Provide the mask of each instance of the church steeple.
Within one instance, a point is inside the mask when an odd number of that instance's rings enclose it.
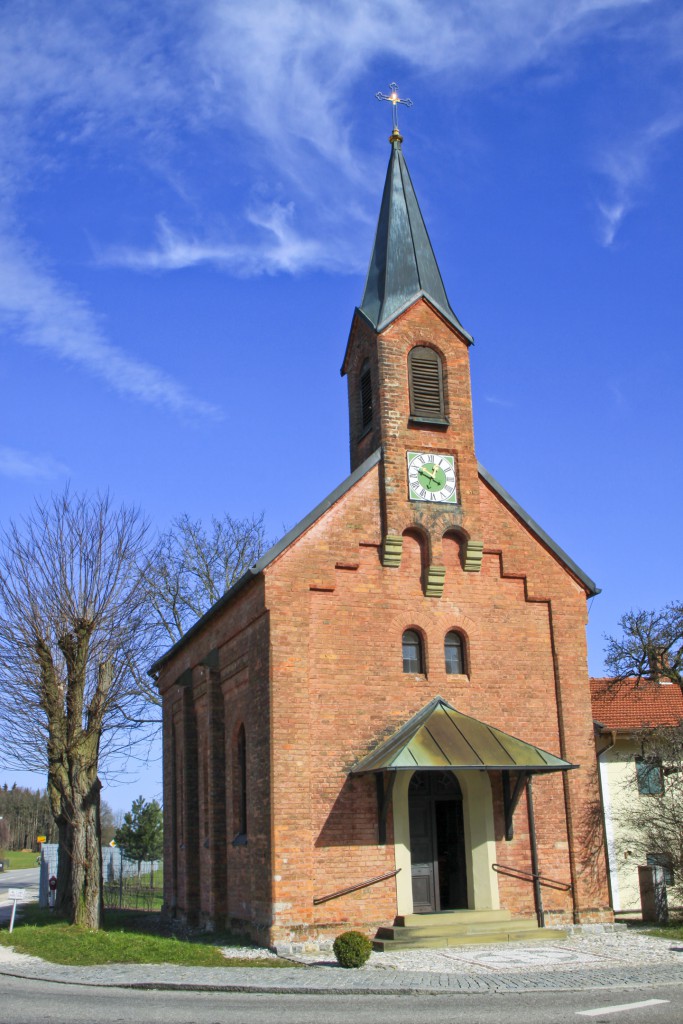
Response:
[[[479,572],[483,551],[478,469],[474,446],[468,349],[473,341],[451,308],[401,148],[402,138],[395,123],[390,140],[392,146],[371,260],[361,305],[356,309],[342,370],[348,381],[350,441],[352,471],[381,447],[382,529],[382,563],[386,568],[400,565],[404,533],[422,537],[425,597],[438,597],[443,591],[445,571],[442,538],[457,537],[464,573]],[[394,94],[380,98],[402,103]]]
[[[423,297],[471,343],[472,338],[463,328],[450,305],[443,282],[402,151],[402,138],[396,128],[390,137],[392,151],[387,172],[375,239],[362,301],[359,309],[376,331],[381,331],[416,300]]]

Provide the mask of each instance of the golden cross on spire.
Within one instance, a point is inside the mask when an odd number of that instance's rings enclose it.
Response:
[[[413,106],[412,100],[405,98],[400,98],[398,94],[398,88],[397,83],[393,82],[389,84],[390,93],[386,95],[378,91],[375,95],[377,100],[390,102],[392,105],[392,120],[393,126],[392,137],[401,139],[398,126],[398,117],[397,108],[399,104],[404,105],[409,108]]]

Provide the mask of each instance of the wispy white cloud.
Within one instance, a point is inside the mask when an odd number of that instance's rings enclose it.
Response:
[[[16,479],[51,479],[65,474],[69,471],[66,465],[47,455],[37,455],[12,447],[0,445],[0,475]]]
[[[160,219],[155,247],[103,246],[102,260],[140,270],[169,270],[206,262],[235,275],[325,270],[334,272],[356,270],[356,251],[349,241],[369,217],[364,192],[370,179],[366,159],[353,150],[359,113],[351,108],[352,89],[373,64],[412,68],[415,77],[439,78],[454,95],[487,79],[499,79],[525,68],[544,64],[558,66],[566,49],[606,29],[625,12],[647,5],[651,0],[558,0],[550,5],[533,0],[488,0],[487,5],[445,6],[437,0],[340,0],[331,6],[312,0],[252,0],[247,5],[215,0],[198,0],[187,19],[182,42],[176,40],[165,63],[159,63],[157,49],[150,52],[156,90],[151,96],[151,107],[162,96],[169,121],[168,96],[172,111],[198,134],[225,131],[231,139],[236,126],[251,141],[240,151],[240,159],[253,159],[275,195],[283,188],[285,194],[257,209],[246,204],[241,222],[231,225],[230,238],[204,228],[172,228],[165,218]],[[261,217],[267,237],[255,237],[251,230]],[[185,104],[176,107],[177,82],[182,82]],[[150,99],[136,93],[138,106],[149,111]],[[336,201],[329,202],[332,181]]]
[[[127,247],[112,247],[97,254],[98,262],[103,265],[121,266],[144,271],[176,270],[207,263],[239,276],[247,277],[284,272],[295,274],[312,269],[323,269],[336,272],[351,272],[363,269],[357,264],[357,255],[347,250],[349,246],[330,245],[329,239],[303,237],[293,225],[294,204],[273,203],[249,209],[246,214],[247,221],[261,230],[262,239],[256,242],[244,243],[232,243],[219,240],[214,241],[188,236],[177,230],[163,216],[157,219],[156,246],[148,249],[138,249]]]
[[[221,415],[215,407],[194,397],[161,369],[133,357],[109,341],[103,325],[85,299],[47,267],[41,255],[25,239],[11,202],[50,174],[65,169],[76,148],[94,154],[125,137],[158,158],[173,134],[166,130],[182,94],[175,83],[172,66],[164,52],[165,34],[164,18],[145,19],[145,3],[134,5],[122,1],[108,7],[106,17],[91,4],[76,1],[61,9],[40,0],[30,0],[19,8],[4,7],[0,18],[0,320],[6,336],[76,364],[123,395],[173,412],[215,418]],[[183,4],[171,2],[168,6],[181,15]],[[14,467],[30,464],[15,460]]]
[[[485,401],[493,405],[510,409],[515,408],[516,403],[512,401],[491,395],[485,395]]]
[[[20,343],[39,348],[82,367],[122,394],[175,412],[216,418],[221,414],[214,406],[196,399],[181,385],[157,368],[132,357],[108,342],[96,317],[85,302],[65,288],[43,268],[28,247],[23,247],[14,239],[0,235],[0,322]]]
[[[240,4],[227,0],[170,0],[162,6],[150,0],[119,0],[105,8],[80,0],[56,8],[49,0],[30,0],[19,9],[3,11],[4,31],[0,31],[0,94],[7,97],[5,124],[0,124],[0,182],[8,193],[32,186],[36,177],[70,159],[70,147],[87,146],[87,153],[117,152],[117,157],[163,175],[186,200],[187,225],[172,227],[170,219],[159,219],[156,245],[138,248],[124,240],[101,240],[102,261],[142,270],[167,270],[208,263],[235,275],[357,270],[353,234],[370,216],[364,201],[368,164],[354,149],[359,114],[350,107],[353,88],[373,67],[411,68],[413,80],[436,79],[454,94],[541,64],[551,71],[563,66],[567,49],[601,33],[655,0],[490,0],[484,5],[445,5],[439,0],[339,0],[333,5],[315,0],[254,0]],[[202,203],[202,182],[172,158],[177,146],[185,150],[220,133],[226,133],[226,160],[259,167],[265,200],[258,208],[247,201],[229,233],[215,229],[215,219]],[[632,189],[623,185],[602,205],[606,239],[612,238],[630,202]],[[248,139],[239,152],[231,152],[228,140]],[[159,210],[149,210],[149,225],[153,226]],[[330,203],[331,180],[336,201]]]
[[[607,389],[612,398],[614,405],[621,408],[627,404],[627,399],[624,393],[621,382],[617,379],[611,379],[607,381]]]
[[[600,216],[600,235],[602,244],[607,247],[612,245],[624,218],[637,202],[639,195],[646,187],[654,165],[660,155],[666,140],[683,128],[683,109],[657,118],[629,140],[603,153],[599,162],[599,170],[609,180],[611,195],[609,199],[597,201],[597,205]]]
[[[487,4],[445,5],[439,0],[341,0],[330,6],[311,0],[254,0],[247,4],[208,0],[198,8],[198,31],[189,44],[196,54],[196,65],[207,72],[198,84],[203,97],[202,109],[218,119],[222,114],[241,121],[252,133],[266,141],[266,154],[282,172],[314,194],[326,183],[309,172],[320,159],[355,184],[364,172],[352,149],[352,131],[355,118],[348,104],[352,86],[374,64],[412,68],[416,77],[439,78],[454,95],[529,67],[560,60],[567,47],[606,29],[625,12],[648,5],[652,0],[556,0],[551,4],[533,0],[488,0]]]

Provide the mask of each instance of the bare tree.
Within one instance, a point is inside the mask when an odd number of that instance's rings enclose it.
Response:
[[[667,679],[683,687],[683,603],[671,603],[659,611],[631,611],[620,618],[621,635],[616,637],[606,636],[606,665],[616,684],[629,677],[634,677],[639,681],[658,681]]]
[[[58,833],[59,851],[57,906],[72,922],[94,929],[99,928],[101,911],[100,766],[108,756],[123,755],[133,743],[145,739],[145,723],[150,721],[146,672],[152,656],[149,608],[139,568],[147,549],[148,526],[137,508],[113,507],[109,496],[85,497],[66,492],[36,506],[21,523],[10,523],[0,536],[0,765],[47,771],[47,793]]]
[[[159,626],[159,643],[175,643],[260,557],[267,546],[263,516],[235,520],[227,513],[222,519],[212,518],[210,529],[184,515],[174,520],[171,529],[160,537],[145,566],[144,574],[148,595]]]
[[[626,789],[621,815],[620,850],[635,854],[640,864],[657,863],[665,867],[670,880],[668,888],[677,903],[683,903],[683,723],[677,726],[656,728],[641,733],[641,762],[647,777],[649,794],[645,799],[641,798],[636,773],[625,783]]]

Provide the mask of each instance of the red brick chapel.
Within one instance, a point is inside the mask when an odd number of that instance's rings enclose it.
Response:
[[[604,865],[584,838],[586,814],[598,799],[586,649],[587,598],[597,592],[595,585],[476,460],[468,358],[472,339],[450,306],[402,151],[402,138],[395,128],[377,230],[362,302],[356,310],[341,371],[348,380],[351,474],[232,587],[153,668],[164,703],[165,913],[190,925],[235,928],[262,944],[282,949],[313,948],[349,928],[358,928],[381,943],[411,945],[427,933],[445,943],[458,933],[514,937],[544,927],[611,920]]]

